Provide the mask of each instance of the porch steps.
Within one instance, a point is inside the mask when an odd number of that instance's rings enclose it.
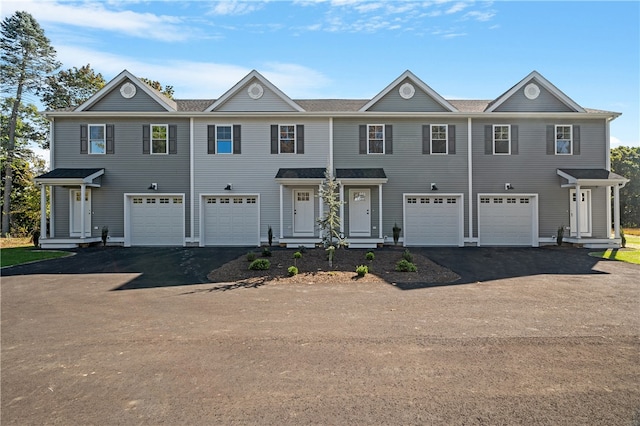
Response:
[[[90,245],[91,244],[98,243],[102,241],[101,237],[90,237],[85,239],[77,238],[53,238],[45,239],[41,238],[39,241],[40,248],[45,249],[65,249],[76,248]]]

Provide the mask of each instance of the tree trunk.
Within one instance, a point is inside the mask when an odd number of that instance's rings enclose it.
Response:
[[[16,96],[14,102],[10,119],[9,137],[7,149],[7,156],[5,168],[5,181],[3,203],[1,237],[6,237],[10,233],[11,199],[13,172],[13,163],[15,147],[15,137],[18,112],[21,101],[23,86],[22,81],[18,85]]]

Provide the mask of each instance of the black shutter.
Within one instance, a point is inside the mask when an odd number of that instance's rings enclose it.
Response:
[[[296,128],[296,153],[299,154],[304,154],[304,141],[305,143],[304,134],[304,125],[297,125]]]
[[[114,125],[110,124],[106,125],[106,154],[114,154]]]
[[[168,126],[169,134],[169,154],[177,154],[177,125],[170,125]]]
[[[278,146],[279,137],[278,136],[279,131],[278,130],[278,125],[271,125],[271,154],[278,154],[279,151]]]
[[[88,152],[88,126],[86,125],[80,125],[80,153],[83,154],[87,154]]]
[[[573,155],[580,155],[581,151],[580,128],[580,126],[574,124],[573,129]]]
[[[142,150],[143,154],[150,154],[150,125],[143,125],[142,129],[143,131]]]
[[[423,125],[422,128],[422,153],[425,154],[430,154],[430,125]]]
[[[448,125],[448,154],[452,155],[456,154],[456,136],[455,125]]]
[[[554,125],[547,125],[546,128],[546,151],[547,155],[555,155],[555,132]]]
[[[517,125],[511,125],[511,155],[518,155],[519,153],[519,130]]]
[[[393,154],[393,134],[392,125],[387,124],[386,126],[385,124],[385,154]]]
[[[233,125],[233,154],[241,154],[241,126],[239,125]]]
[[[215,125],[208,125],[207,128],[207,154],[214,154],[216,153],[215,146]]]
[[[493,129],[492,125],[485,125],[485,154],[490,155],[494,154],[493,153]]]
[[[359,154],[367,154],[367,126],[365,125],[360,125],[359,128]]]

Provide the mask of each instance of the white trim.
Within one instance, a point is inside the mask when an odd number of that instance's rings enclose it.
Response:
[[[207,197],[214,197],[233,198],[256,197],[256,205],[258,217],[257,221],[256,246],[259,246],[261,242],[260,233],[261,216],[260,197],[260,193],[231,193],[228,192],[224,193],[199,193],[199,205],[200,203],[199,214],[200,218],[199,225],[199,247],[206,247],[206,242],[204,212],[206,204],[203,200]]]
[[[467,145],[468,143],[467,150],[468,150],[467,157],[468,163],[467,167],[468,183],[468,240],[473,240],[473,196],[472,198],[473,190],[473,170],[472,161],[473,157],[472,142],[473,141],[472,134],[472,119],[468,117],[467,122]]]
[[[573,155],[573,146],[574,138],[573,125],[567,124],[555,124],[554,127],[554,154],[562,156]],[[559,153],[557,144],[558,142],[558,127],[568,127],[570,131],[569,146],[569,153]],[[564,138],[560,140],[565,140]]]
[[[492,141],[493,155],[511,155],[511,140],[512,136],[511,125],[509,124],[493,124],[492,127]],[[508,144],[508,152],[506,153],[497,153],[496,150],[496,146],[495,131],[496,127],[508,127],[508,129],[509,137],[507,142]],[[500,140],[500,142],[504,142],[504,140]]]
[[[150,137],[149,142],[150,146],[149,147],[149,155],[169,155],[169,124],[150,124],[150,131],[149,135]],[[153,127],[165,127],[166,131],[166,138],[165,142],[166,150],[165,152],[154,152],[153,147],[153,143],[154,139],[153,134]]]
[[[449,136],[449,132],[448,131],[449,125],[445,124],[430,124],[430,135],[429,133],[430,139],[430,154],[433,155],[448,155]],[[433,147],[433,128],[434,126],[443,127],[445,128],[445,136],[444,140],[445,148],[445,152],[437,152],[439,153],[434,152]]]
[[[386,125],[384,124],[367,124],[366,127],[366,135],[367,151],[367,155],[384,155],[386,150]],[[382,128],[382,152],[370,152],[370,139],[369,137],[370,133],[369,128],[375,126],[381,126]]]
[[[334,132],[333,125],[333,117],[330,117],[329,120],[329,169],[333,174],[334,154],[334,146],[333,148],[334,143],[333,136]]]
[[[278,153],[279,155],[284,154],[282,155],[293,154],[297,154],[297,125],[295,124],[277,124],[278,128]],[[289,127],[293,127],[294,136],[293,137],[293,152],[281,152],[281,145],[282,141],[281,136],[282,133],[280,128],[284,126]]]
[[[50,123],[49,146],[49,166],[50,170],[54,170],[55,168],[54,158],[55,138],[55,117],[50,117]]]
[[[106,124],[87,124],[87,154],[92,155],[105,155],[107,150],[107,135]],[[103,144],[104,142],[103,152],[92,152],[91,133],[91,127],[102,127],[103,131]]]
[[[279,188],[279,214],[280,224],[279,239],[282,239],[284,236],[284,228],[283,207],[284,187],[282,183],[280,183]]]
[[[458,228],[457,247],[464,247],[464,193],[438,193],[430,192],[428,193],[402,193],[402,207],[403,225],[404,231],[402,237],[400,238],[403,246],[406,246],[404,234],[406,231],[406,227],[407,219],[406,214],[407,198],[412,197],[422,197],[453,198],[457,198],[459,202],[456,203],[458,208],[458,223],[457,230]]]
[[[487,197],[502,197],[500,198],[526,197],[530,198],[532,224],[531,222],[531,247],[539,247],[539,232],[538,193],[502,193],[477,193],[476,200],[478,208],[478,227],[477,246],[480,247],[481,243],[480,211],[481,206],[480,199]]]
[[[190,169],[190,235],[188,239],[189,242],[195,242],[195,238],[194,234],[195,228],[195,150],[194,119],[192,116],[189,121],[190,132],[189,137],[190,154],[189,152]],[[198,234],[198,239],[200,236]]]
[[[234,155],[234,151],[233,124],[215,124],[214,126],[215,132],[214,137],[215,135],[214,145],[215,155]],[[229,127],[230,129],[230,144],[231,149],[230,152],[226,153],[221,153],[218,148],[218,128],[220,127]]]
[[[124,201],[124,247],[131,247],[131,228],[130,215],[131,213],[129,199],[135,197],[152,198],[175,197],[182,197],[182,238],[183,241],[182,246],[186,246],[184,225],[185,217],[185,205],[184,201],[185,197],[185,193],[153,193],[155,194],[147,193],[123,193]]]

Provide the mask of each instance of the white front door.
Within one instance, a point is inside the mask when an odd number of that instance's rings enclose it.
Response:
[[[581,189],[581,199],[579,204],[580,208],[579,213],[580,228],[581,236],[588,237],[592,235],[591,222],[591,189]],[[573,236],[577,235],[576,226],[576,190],[572,189],[570,192],[570,223],[571,235]]]
[[[299,189],[294,190],[293,197],[294,202],[293,207],[293,223],[294,227],[293,232],[293,236],[313,236],[314,230],[314,194],[312,189]]]
[[[370,212],[371,208],[370,189],[349,189],[349,196],[348,204],[349,212],[349,236],[356,237],[371,237],[371,219]]]
[[[81,211],[82,207],[81,198],[81,189],[75,189],[70,192],[71,201],[70,236],[81,236],[81,226],[82,215]],[[85,218],[84,228],[85,236],[91,236],[91,190],[87,188],[85,192],[85,206],[84,210]]]

